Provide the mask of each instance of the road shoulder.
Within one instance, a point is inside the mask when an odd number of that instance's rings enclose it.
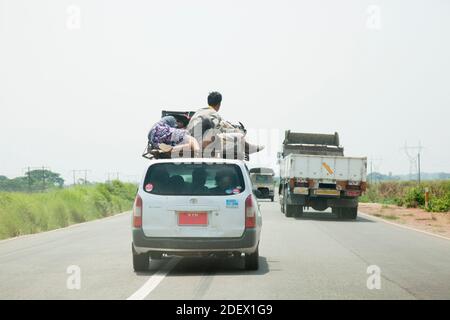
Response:
[[[406,208],[393,205],[388,205],[373,203],[359,203],[359,209],[361,213],[373,219],[382,221],[390,224],[428,234],[450,240],[450,213],[433,213],[417,208]]]

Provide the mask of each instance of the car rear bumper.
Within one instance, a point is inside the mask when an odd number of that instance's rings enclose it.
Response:
[[[257,229],[246,229],[241,237],[237,238],[186,238],[146,237],[142,229],[132,229],[133,245],[137,253],[143,253],[152,251],[156,251],[168,253],[175,252],[234,252],[251,253],[255,251],[259,241],[259,234]]]

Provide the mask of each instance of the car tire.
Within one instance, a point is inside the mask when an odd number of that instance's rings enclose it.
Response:
[[[259,266],[259,245],[256,249],[256,251],[250,254],[245,254],[245,269],[248,270],[258,270]]]
[[[274,202],[274,197],[271,197],[271,202]]]
[[[304,212],[303,211],[303,206],[296,206],[296,211],[295,209],[294,216],[295,218],[299,218],[302,217]]]
[[[286,205],[285,207],[285,211],[286,217],[293,217],[296,212],[298,208],[297,207],[299,206],[293,205]]]
[[[139,272],[148,271],[149,267],[149,253],[139,254],[134,250],[134,247],[132,247],[133,261],[133,267],[135,272]]]

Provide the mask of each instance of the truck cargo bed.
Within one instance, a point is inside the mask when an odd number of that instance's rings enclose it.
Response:
[[[334,180],[361,181],[366,182],[366,174],[367,158],[363,157],[322,156],[318,155],[311,155],[289,154],[284,160],[284,165],[281,169],[282,178],[300,178],[320,180]]]

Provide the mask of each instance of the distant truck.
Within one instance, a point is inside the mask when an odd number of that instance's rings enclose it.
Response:
[[[269,168],[257,167],[259,168],[253,168],[249,170],[250,176],[253,186],[253,188],[259,191],[259,198],[266,199],[270,199],[272,203],[274,200],[274,177],[275,173],[273,169]]]
[[[344,149],[340,146],[338,133],[329,134],[296,133],[289,130],[285,132],[285,139],[282,146],[283,150],[278,155],[280,167],[280,175],[279,194],[281,210],[287,217],[302,216],[304,208],[310,207],[318,211],[323,211],[329,208],[341,219],[356,219],[358,210],[358,199],[366,189],[367,157],[344,157]]]

